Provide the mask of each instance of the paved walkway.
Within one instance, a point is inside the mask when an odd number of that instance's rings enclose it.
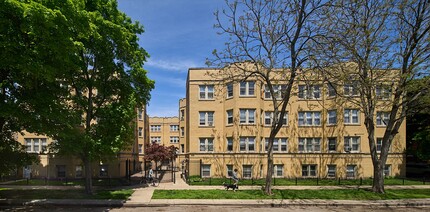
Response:
[[[385,200],[371,200],[367,201],[349,200],[283,200],[279,199],[255,200],[243,200],[221,199],[152,199],[152,196],[155,189],[168,190],[199,190],[216,189],[223,190],[224,186],[190,186],[183,181],[180,177],[180,173],[176,172],[176,183],[162,183],[157,187],[152,187],[136,188],[135,191],[129,199],[124,204],[125,207],[156,206],[179,205],[236,205],[259,206],[267,205],[272,206],[276,205],[277,206],[287,205],[291,206],[296,205],[309,205],[313,206],[328,205],[337,206],[335,205],[368,206],[425,206],[430,207],[430,199]],[[317,190],[322,189],[345,189],[358,188],[358,186],[274,186],[273,189],[295,189],[299,190],[308,189],[313,189]],[[410,186],[385,186],[386,188],[405,189],[430,189],[430,185],[414,185]],[[240,186],[239,190],[250,190],[261,189],[261,186]],[[372,186],[360,186],[360,188],[369,188]]]

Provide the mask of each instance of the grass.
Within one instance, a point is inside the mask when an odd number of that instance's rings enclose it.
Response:
[[[324,186],[349,185],[372,185],[372,179],[366,178],[368,179],[341,179],[339,182],[339,179],[328,179],[304,178],[295,180],[297,179],[279,178],[274,178],[273,183],[274,186],[296,186],[294,185],[303,186],[317,186],[315,185]],[[197,176],[191,176],[189,182],[190,185],[222,185],[223,182],[232,183],[231,179],[227,178],[201,178]],[[385,185],[422,185],[424,181],[420,180],[406,179],[394,178],[385,178]],[[242,185],[260,185],[260,186],[265,184],[265,179],[242,179],[239,184]]]
[[[0,188],[0,198],[15,199],[126,199],[133,194],[133,189],[111,190],[96,190],[94,195],[90,195],[86,194],[84,190],[80,189],[59,190],[39,189],[30,190],[18,189],[4,189]]]
[[[85,179],[77,179],[69,180],[65,179],[61,180],[51,180],[35,179],[25,180],[26,179],[22,180],[16,181],[10,184],[11,185],[27,185],[38,186],[42,185],[59,186],[84,186],[85,184]],[[96,186],[119,186],[123,185],[124,182],[119,179],[93,179],[93,185]]]
[[[402,199],[425,198],[430,198],[430,189],[395,189],[397,190],[386,189],[386,194],[377,194],[364,189],[341,189],[327,190],[273,190],[274,195],[270,196],[265,195],[262,190],[240,190],[236,192],[223,190],[155,190],[152,198],[155,199],[320,199],[343,200],[387,200]]]

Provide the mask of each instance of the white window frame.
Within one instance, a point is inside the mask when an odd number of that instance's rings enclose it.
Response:
[[[239,110],[240,122],[241,126],[242,125],[246,124],[244,125],[256,124],[256,110],[254,109],[244,109],[244,108]]]
[[[349,125],[356,125],[360,124],[360,111],[357,109],[344,109],[344,124]]]
[[[143,113],[142,109],[138,109],[138,120],[143,120]]]
[[[274,84],[273,87],[274,93],[277,99],[279,100],[283,98],[283,93],[285,92],[287,85],[283,84]],[[272,99],[268,85],[265,85],[264,90],[264,99],[268,100]]]
[[[283,137],[281,138],[277,138],[277,136],[274,140],[273,147],[273,152],[288,152],[288,138]],[[265,150],[267,153],[268,149],[268,146],[269,138],[265,138]]]
[[[327,124],[330,125],[336,125],[337,123],[337,110],[328,110],[327,115]]]
[[[379,153],[381,152],[382,148],[382,142],[383,138],[377,138],[376,141],[376,152]]]
[[[387,177],[391,176],[392,171],[391,170],[392,167],[391,164],[385,164],[384,169],[383,173],[384,171],[384,176]]]
[[[282,164],[275,164],[273,168],[273,176],[276,177],[283,177],[284,175],[284,165]]]
[[[231,98],[234,97],[234,87],[233,83],[228,83],[227,82],[226,87],[227,95],[226,93],[227,97],[227,98]]]
[[[144,153],[143,150],[143,144],[138,144],[138,152],[139,154],[143,154]]]
[[[151,136],[150,138],[150,142],[153,143],[159,143],[160,145],[161,141],[161,136]]]
[[[271,126],[273,122],[274,114],[274,112],[272,111],[265,111],[264,114],[264,125],[267,126]],[[288,111],[286,111],[282,120],[283,122],[283,126],[288,126]],[[278,114],[280,114],[279,112]]]
[[[199,138],[199,148],[200,152],[214,152],[214,138]]]
[[[299,152],[321,152],[321,138],[317,137],[299,137],[298,148]]]
[[[232,177],[233,175],[233,165],[229,164],[227,164],[226,167],[226,172],[227,170],[226,176],[228,177]]]
[[[185,133],[185,128],[184,127],[180,127],[180,129],[181,133],[180,131],[181,137],[184,137]]]
[[[344,95],[347,96],[358,96],[359,94],[358,87],[358,83],[357,81],[353,81],[349,83],[345,83],[344,86]]]
[[[211,176],[211,164],[202,164],[201,167],[201,177],[206,177],[206,178]]]
[[[26,138],[24,139],[26,148],[26,152],[41,153],[46,152],[47,148],[47,138]]]
[[[240,137],[239,140],[239,151],[242,152],[254,152],[255,150],[255,146],[256,140],[255,142],[255,137]]]
[[[153,132],[160,132],[161,130],[161,125],[150,125],[150,131]]]
[[[327,165],[327,177],[330,178],[336,178],[336,170],[337,168],[335,164],[331,164]]]
[[[199,85],[199,100],[213,100],[214,98],[214,85]]]
[[[321,126],[321,112],[319,111],[302,111],[298,113],[298,126]]]
[[[390,112],[378,111],[377,110],[376,117],[376,125],[379,127],[386,127],[388,123],[390,120]]]
[[[144,128],[140,127],[138,129],[138,137],[143,137],[143,129]]]
[[[376,86],[375,91],[376,98],[380,100],[389,100],[390,98],[391,93],[391,89],[385,86]]]
[[[298,98],[302,100],[306,100],[321,99],[321,85],[299,85],[298,88]]]
[[[317,175],[317,165],[313,164],[303,164],[302,167],[302,177],[316,177]]]
[[[345,136],[344,139],[344,148],[345,152],[349,152],[348,151],[353,153],[360,152],[360,137],[358,136]]]
[[[200,111],[199,114],[199,126],[214,126],[214,111]]]
[[[242,97],[250,97],[255,96],[255,81],[242,81],[244,82],[240,82],[239,91],[239,96]]]
[[[180,112],[180,120],[183,121],[184,119],[185,114],[185,110],[183,109],[181,109]]]
[[[175,132],[179,131],[179,125],[170,125],[170,130],[171,132]]]
[[[233,109],[229,109],[231,110],[227,110],[226,113],[227,121],[227,125],[233,125],[234,121]]]
[[[357,176],[357,165],[353,164],[350,164],[346,166],[346,177],[349,178],[356,178]]]
[[[242,165],[242,178],[243,178],[247,179],[252,178],[252,170],[253,166],[251,165]]]
[[[230,152],[233,151],[233,138],[231,137],[227,137],[226,141],[227,141],[226,151]]]
[[[327,148],[328,152],[336,152],[337,146],[337,138],[335,137],[329,137],[327,140]],[[333,150],[329,147],[333,146],[332,142],[334,142],[334,150]]]
[[[170,136],[170,143],[179,143],[179,137],[177,136]]]
[[[335,97],[336,95],[336,90],[334,86],[331,85],[333,84],[327,83],[327,97]]]

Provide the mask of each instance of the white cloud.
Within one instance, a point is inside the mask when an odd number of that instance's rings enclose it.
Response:
[[[196,62],[189,60],[159,60],[149,59],[146,65],[162,69],[170,71],[172,71],[187,72],[189,68],[198,66]]]

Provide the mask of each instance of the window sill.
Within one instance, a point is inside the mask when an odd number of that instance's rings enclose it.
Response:
[[[213,125],[211,126],[201,125],[197,127],[202,128],[215,128],[215,126]]]
[[[256,95],[248,95],[250,96],[244,95],[239,95],[240,98],[256,98]]]
[[[199,99],[199,101],[215,101],[215,99]]]
[[[226,100],[229,100],[234,98],[234,96],[229,96],[231,97],[226,97]]]
[[[243,126],[256,126],[256,124],[254,123],[241,123],[238,125]]]
[[[302,128],[316,127],[322,127],[322,125],[303,125],[305,126],[302,125],[297,126],[300,128],[304,127]]]
[[[361,124],[359,123],[344,123],[345,126],[361,126]]]

